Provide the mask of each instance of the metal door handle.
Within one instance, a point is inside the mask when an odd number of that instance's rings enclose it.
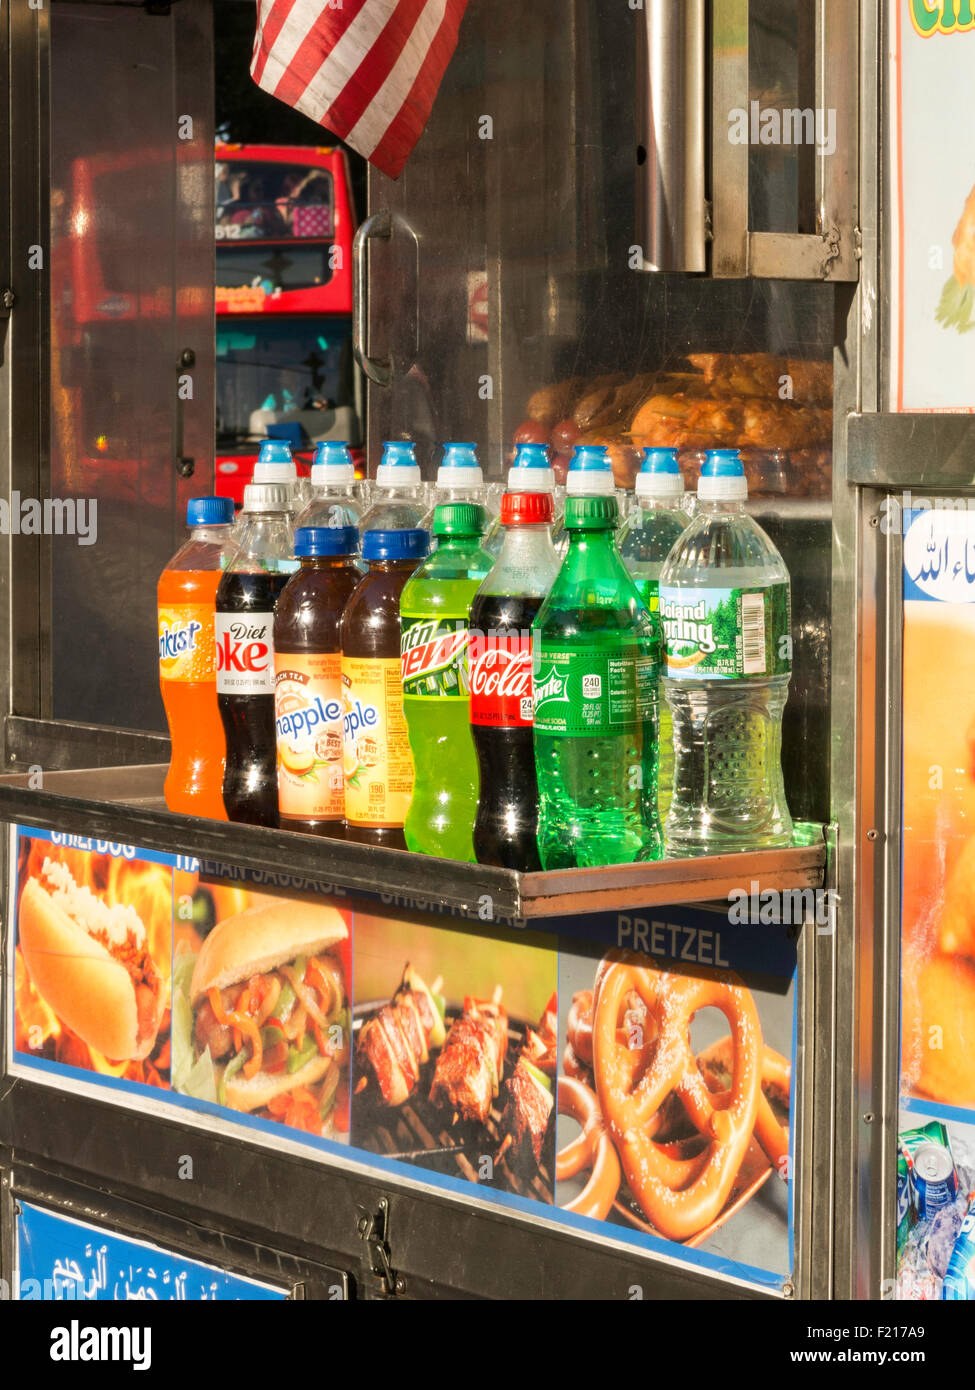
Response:
[[[380,211],[367,218],[356,231],[353,244],[353,350],[356,359],[367,378],[380,386],[389,386],[392,378],[392,365],[389,357],[371,358],[368,353],[367,283],[368,263],[368,241],[374,237],[389,240],[392,232],[392,217],[388,211]]]

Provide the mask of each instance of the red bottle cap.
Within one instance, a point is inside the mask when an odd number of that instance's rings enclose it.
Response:
[[[500,514],[501,523],[506,526],[516,524],[548,524],[552,522],[554,514],[553,499],[551,493],[518,492],[510,493],[506,492],[502,495]]]

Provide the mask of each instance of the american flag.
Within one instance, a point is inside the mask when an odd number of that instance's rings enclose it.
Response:
[[[258,18],[251,75],[261,88],[310,117],[343,140],[387,175],[397,178],[426,123],[447,64],[456,48],[458,29],[469,0],[258,0]]]

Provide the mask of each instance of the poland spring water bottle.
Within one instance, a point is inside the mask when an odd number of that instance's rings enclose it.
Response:
[[[748,487],[737,450],[710,450],[702,470],[695,516],[669,555],[659,578],[659,598],[666,653],[665,694],[672,716],[674,756],[673,791],[664,831],[667,855],[683,856],[790,845],[793,825],[785,798],[781,761],[781,723],[791,675],[791,597],[788,571],[770,538],[744,510]]]

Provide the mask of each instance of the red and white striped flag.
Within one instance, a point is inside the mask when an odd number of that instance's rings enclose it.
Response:
[[[447,64],[456,46],[458,31],[468,0],[258,0],[258,19],[251,75],[261,88],[312,118],[344,141],[389,176],[397,178],[426,123]]]

